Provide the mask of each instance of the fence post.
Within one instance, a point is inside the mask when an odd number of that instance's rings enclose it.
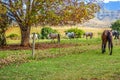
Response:
[[[32,56],[34,59],[35,51],[35,33],[33,33],[33,37],[32,48]]]

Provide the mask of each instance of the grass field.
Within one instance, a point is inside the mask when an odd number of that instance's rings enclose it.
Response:
[[[120,54],[119,55],[120,51],[119,45],[115,45],[114,46],[113,53],[113,54],[111,57],[108,53],[108,48],[107,51],[105,54],[101,54],[101,42],[100,38],[92,38],[94,39],[89,40],[91,39],[85,40],[87,39],[77,39],[79,40],[73,39],[72,41],[70,40],[62,40],[61,44],[69,43],[78,44],[82,44],[79,46],[75,46],[67,48],[55,48],[44,50],[37,50],[36,53],[35,59],[32,59],[31,56],[31,51],[29,50],[22,50],[4,51],[0,51],[0,59],[7,59],[12,61],[12,60],[14,61],[9,64],[5,64],[7,65],[2,64],[0,65],[4,65],[0,70],[0,80],[119,80],[120,78]],[[117,42],[115,41],[114,41],[114,44]]]

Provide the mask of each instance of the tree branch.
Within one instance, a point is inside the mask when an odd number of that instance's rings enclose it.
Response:
[[[11,0],[9,0],[10,5],[4,2],[0,1],[0,2],[4,7],[8,9],[8,11],[10,11],[13,16],[18,23],[23,25],[23,23],[21,22],[23,22],[21,17],[19,15],[16,9],[12,4],[13,4]],[[11,17],[10,16],[10,18],[11,18]]]

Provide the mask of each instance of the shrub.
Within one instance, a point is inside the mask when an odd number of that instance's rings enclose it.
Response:
[[[13,33],[8,36],[6,37],[12,39],[17,39],[18,37],[18,35]]]
[[[81,37],[84,32],[83,30],[76,28],[70,28],[72,29],[68,29],[68,30],[64,32],[74,32],[76,34],[76,38],[81,38]]]
[[[47,38],[45,39],[49,38],[46,36],[50,33],[57,33],[57,30],[55,30],[49,27],[44,27],[41,29],[41,33],[42,39],[43,39]]]

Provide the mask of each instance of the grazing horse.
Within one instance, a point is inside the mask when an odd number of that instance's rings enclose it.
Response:
[[[48,39],[53,39],[51,40],[57,39],[59,44],[60,42],[60,34],[56,33],[51,33],[49,34],[48,35]]]
[[[108,41],[108,46],[110,53],[111,56],[112,54],[113,43],[112,40],[112,31],[110,30],[104,30],[104,32],[103,32],[101,37],[102,39],[102,53],[104,53],[106,48],[106,44]]]
[[[114,37],[114,39],[119,39],[119,32],[116,30],[112,30],[112,33]]]
[[[39,39],[38,38],[38,34],[36,32],[35,34],[35,40]],[[35,33],[33,33],[30,35],[30,39],[33,39],[33,34]]]
[[[93,33],[91,32],[85,32],[83,35],[83,37],[86,36],[86,40],[88,36],[90,36],[90,40],[93,36]]]
[[[69,39],[74,38],[75,38],[75,33],[73,32],[67,32],[65,33],[66,35]]]

